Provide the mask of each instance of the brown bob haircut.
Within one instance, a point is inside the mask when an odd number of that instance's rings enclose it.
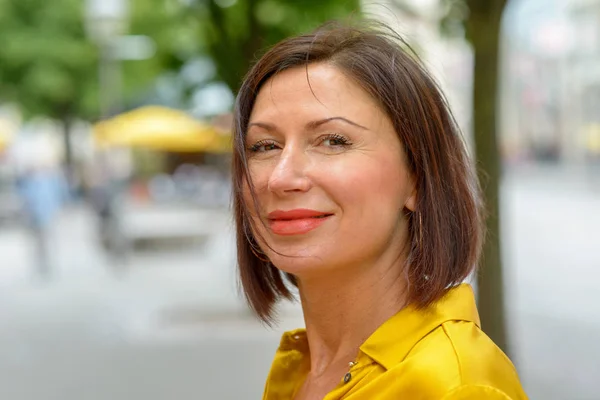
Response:
[[[270,263],[258,245],[249,215],[249,205],[245,203],[242,195],[244,187],[254,188],[249,178],[245,139],[250,116],[258,93],[265,83],[277,73],[290,68],[303,68],[312,63],[329,63],[358,84],[378,102],[391,121],[405,150],[408,167],[415,180],[417,195],[416,211],[408,214],[410,247],[405,267],[408,281],[408,302],[419,308],[426,307],[442,297],[447,289],[462,282],[477,267],[483,240],[482,206],[479,187],[463,139],[446,101],[437,84],[426,71],[408,45],[389,28],[371,21],[348,23],[329,23],[311,33],[286,39],[268,50],[251,69],[245,78],[238,94],[235,107],[233,168],[234,206],[237,240],[237,258],[242,288],[251,309],[266,323],[272,322],[274,306],[280,298],[293,298],[289,284],[296,285],[295,277],[283,273]]]

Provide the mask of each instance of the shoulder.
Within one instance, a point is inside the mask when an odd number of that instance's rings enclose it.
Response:
[[[493,387],[481,385],[463,385],[452,390],[445,395],[442,400],[514,400],[507,395],[507,394],[499,389]]]
[[[426,386],[428,391],[435,390],[431,394],[448,400],[473,399],[523,400],[527,398],[522,390],[516,370],[506,355],[474,323],[466,321],[449,321],[442,324],[421,339],[411,350],[405,359],[394,368],[404,373],[410,371],[412,382],[418,386]]]
[[[519,377],[513,364],[500,348],[475,324],[459,321],[451,321],[442,324],[441,328],[446,339],[451,345],[455,353],[456,366],[459,370],[461,378],[461,383],[469,385],[485,385],[502,387],[516,385],[520,388]]]

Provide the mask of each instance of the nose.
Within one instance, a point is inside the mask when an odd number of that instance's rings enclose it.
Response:
[[[283,150],[269,178],[268,185],[268,190],[281,196],[288,195],[294,193],[305,192],[309,190],[311,186],[311,182],[306,173],[309,162],[306,154],[293,146],[286,146]]]

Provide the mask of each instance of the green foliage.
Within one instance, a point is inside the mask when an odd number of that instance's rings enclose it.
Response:
[[[96,90],[95,86],[97,55],[94,46],[84,40],[85,34],[81,18],[83,13],[81,0],[60,0],[60,4],[43,0],[0,0],[0,100],[17,102],[28,115],[40,114],[54,116],[87,112],[83,104],[92,105],[91,98]]]
[[[441,6],[443,9],[442,17],[440,21],[440,29],[443,34],[450,37],[461,37],[465,35],[464,25],[469,17],[469,7],[465,0],[441,0]]]
[[[342,19],[360,11],[359,0],[307,0],[301,1],[283,0],[196,0],[190,7],[192,12],[190,16],[199,18],[202,29],[201,40],[205,52],[210,55],[216,64],[218,77],[236,92],[244,75],[260,52],[288,36],[311,30],[330,19]]]
[[[168,71],[178,71],[183,63],[198,53],[198,21],[186,16],[186,11],[179,0],[129,0],[130,14],[130,19],[128,34],[149,36],[154,41],[157,51],[153,57],[146,60],[123,61],[122,66],[124,75],[123,80],[125,84],[125,99],[130,99],[146,89],[159,75]]]
[[[0,0],[0,101],[17,102],[26,116],[43,115],[59,119],[82,117],[93,119],[99,116],[98,91],[98,63],[99,59],[98,48],[87,37],[84,18],[84,0]],[[129,34],[150,36],[156,43],[157,52],[153,58],[141,61],[123,61],[124,98],[130,98],[149,86],[159,74],[168,69],[178,69],[189,54],[196,50],[193,45],[196,41],[193,24],[181,24],[180,18],[184,11],[177,0],[130,0],[130,13]]]

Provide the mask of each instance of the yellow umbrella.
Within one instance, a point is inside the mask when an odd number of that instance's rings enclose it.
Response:
[[[4,119],[0,119],[0,151],[4,150],[11,144],[16,127],[12,125],[9,121]]]
[[[110,120],[97,124],[94,129],[94,136],[97,142],[101,146],[145,147],[160,150],[180,152],[197,152],[208,151],[216,140],[218,133],[214,127],[196,120],[183,112],[167,108],[154,106],[147,106],[118,116]]]
[[[232,141],[232,137],[229,132],[225,132],[219,131],[215,138],[211,143],[206,151],[212,153],[223,154],[232,152],[233,145]]]
[[[11,141],[11,137],[7,134],[4,132],[0,132],[0,151],[2,151],[6,149],[10,143]]]

